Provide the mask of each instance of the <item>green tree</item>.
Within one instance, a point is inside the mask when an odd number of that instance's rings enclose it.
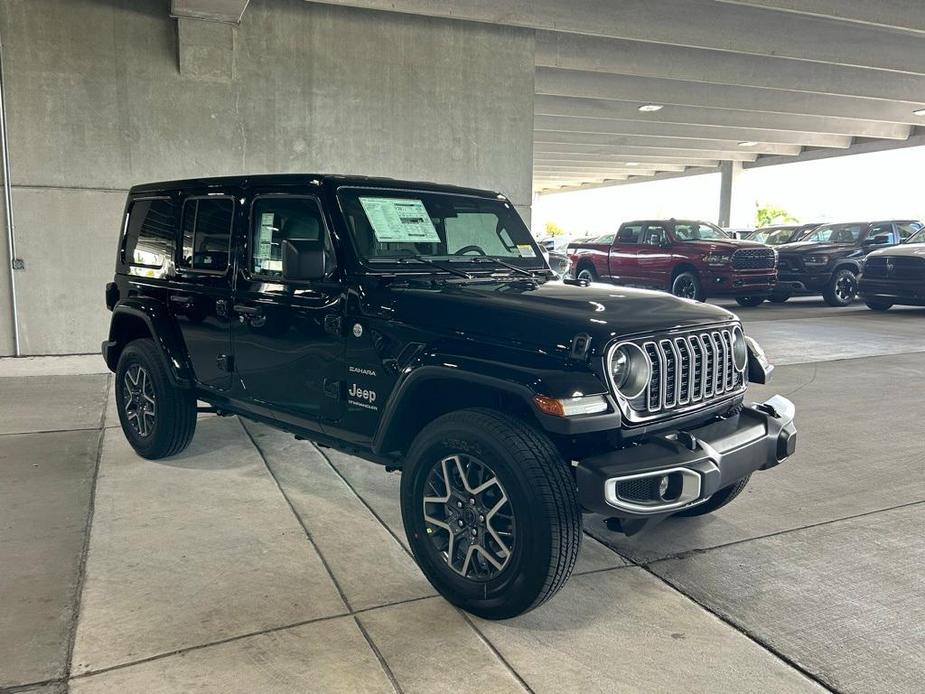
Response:
[[[554,222],[548,220],[545,225],[545,230],[548,236],[552,237],[561,236],[565,234],[564,230]]]
[[[756,227],[759,228],[775,224],[795,223],[799,221],[783,208],[781,208],[765,203],[756,202]]]

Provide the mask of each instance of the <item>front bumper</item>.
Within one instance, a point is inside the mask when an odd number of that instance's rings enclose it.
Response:
[[[709,296],[754,296],[767,295],[773,292],[777,283],[777,276],[776,271],[747,271],[725,270],[707,270],[702,274],[704,290]]]
[[[862,274],[859,279],[859,295],[862,297],[886,299],[898,304],[925,305],[925,279],[905,279],[899,280],[893,279],[867,278]]]
[[[641,444],[597,455],[578,461],[576,473],[580,502],[586,510],[607,516],[627,519],[662,517],[702,502],[718,491],[756,471],[773,467],[792,455],[796,447],[795,409],[793,403],[778,394],[764,403],[745,406],[739,414],[695,428],[654,436]],[[649,480],[655,490],[663,477],[669,480],[667,498],[644,499],[637,495],[627,496],[622,490],[626,488],[642,489]]]
[[[825,290],[832,278],[832,272],[818,272],[807,273],[787,272],[782,272],[778,275],[777,288],[777,292],[798,293],[820,293]]]

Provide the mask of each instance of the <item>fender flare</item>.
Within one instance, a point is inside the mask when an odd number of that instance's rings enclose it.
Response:
[[[162,355],[167,372],[172,384],[181,387],[192,387],[194,382],[193,373],[180,332],[173,318],[162,305],[152,302],[145,302],[128,299],[116,305],[113,309],[108,341],[103,343],[103,354],[109,368],[115,373],[120,353],[128,341],[121,334],[120,325],[126,320],[143,322]]]

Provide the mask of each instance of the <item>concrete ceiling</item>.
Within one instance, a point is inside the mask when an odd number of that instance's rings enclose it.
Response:
[[[481,0],[310,0],[328,4],[520,27],[536,30],[534,190],[539,193],[632,181],[641,176],[674,176],[715,169],[720,161],[741,161],[751,166],[921,143],[925,117],[913,113],[925,108],[925,0],[658,0]],[[174,5],[246,5],[225,0],[174,0]],[[662,109],[642,113],[639,107],[650,103]]]

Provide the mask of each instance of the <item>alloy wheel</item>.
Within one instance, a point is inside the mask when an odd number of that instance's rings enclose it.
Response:
[[[425,481],[423,509],[427,535],[434,550],[441,555],[451,569],[465,578],[482,581],[496,577],[510,563],[515,541],[515,522],[508,494],[492,469],[478,458],[465,454],[458,454],[444,458],[433,465]]]
[[[577,279],[586,280],[590,282],[594,280],[592,273],[587,269],[583,269],[577,274]]]
[[[125,373],[123,381],[123,407],[127,420],[137,434],[142,437],[147,437],[153,430],[156,419],[156,400],[152,380],[146,369],[137,363],[130,366]]]
[[[857,291],[857,285],[856,280],[853,274],[849,272],[845,272],[836,280],[835,287],[835,294],[839,300],[846,303],[851,301],[854,297]]]
[[[682,298],[694,299],[696,295],[696,287],[693,279],[686,277],[682,277],[677,280],[674,286],[674,294],[679,297]]]

